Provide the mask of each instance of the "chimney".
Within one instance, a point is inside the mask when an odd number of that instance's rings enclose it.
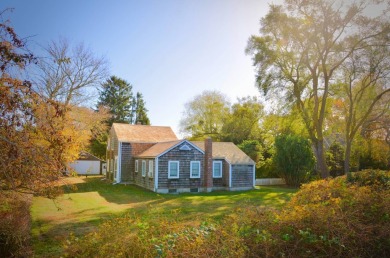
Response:
[[[205,139],[205,146],[204,165],[204,171],[203,175],[204,189],[206,192],[211,192],[213,185],[212,168],[213,164],[212,155],[212,139],[209,137]]]

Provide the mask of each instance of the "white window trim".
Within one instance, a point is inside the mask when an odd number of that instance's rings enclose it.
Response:
[[[222,161],[213,161],[213,178],[222,178],[223,172],[223,166]],[[220,170],[221,174],[220,176],[215,176],[215,164],[220,164],[221,172]]]
[[[139,164],[138,160],[135,160],[135,172],[138,172],[139,168]]]
[[[168,179],[175,179],[179,178],[180,164],[180,162],[178,161],[168,161]],[[170,176],[170,167],[172,163],[177,163],[177,167],[178,171],[177,172],[177,176]]]
[[[153,165],[153,160],[149,160],[149,164],[148,177],[153,178],[153,172],[154,168],[153,170],[154,163]]]
[[[142,172],[142,176],[145,177],[146,175],[146,161],[144,160],[142,160],[142,167],[141,168]]]
[[[157,156],[155,159],[155,169],[154,182],[154,186],[155,192],[157,192],[158,186],[158,181],[159,165],[159,160]]]
[[[200,178],[201,170],[201,166],[200,161],[191,161],[190,164],[190,178]],[[199,175],[197,176],[193,176],[192,165],[193,164],[199,164]]]

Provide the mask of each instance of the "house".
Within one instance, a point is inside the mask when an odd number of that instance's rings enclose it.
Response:
[[[83,151],[82,152],[81,151],[77,160],[69,164],[69,167],[73,169],[77,174],[82,175],[99,175],[105,173],[105,161],[103,161],[95,156],[87,152]]]
[[[193,192],[209,192],[215,190],[245,190],[252,189],[255,184],[255,163],[243,152],[237,146],[230,142],[212,142],[210,138],[202,142],[183,140],[178,139],[170,127],[122,124],[114,123],[110,131],[107,149],[107,178],[111,179],[117,183],[131,183],[159,193]]]

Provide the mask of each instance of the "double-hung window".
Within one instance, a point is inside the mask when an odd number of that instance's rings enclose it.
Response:
[[[213,178],[222,178],[222,161],[214,161],[213,164]]]
[[[200,161],[191,161],[190,164],[190,178],[200,178]]]
[[[135,162],[135,172],[138,172],[139,163],[137,159]]]
[[[179,178],[179,161],[169,161],[168,164],[168,178],[173,179],[175,178]]]
[[[154,162],[151,160],[150,159],[149,164],[148,177],[151,178],[153,177],[153,171],[154,165],[153,167],[154,163],[153,165]]]
[[[146,161],[144,160],[142,160],[142,169],[141,167],[142,171],[142,176],[145,177],[146,175]]]

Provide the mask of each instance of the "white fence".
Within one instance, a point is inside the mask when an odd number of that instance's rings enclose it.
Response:
[[[256,179],[256,185],[261,185],[259,186],[264,185],[262,186],[271,185],[283,185],[285,184],[285,180],[281,178],[264,178],[260,179]]]

